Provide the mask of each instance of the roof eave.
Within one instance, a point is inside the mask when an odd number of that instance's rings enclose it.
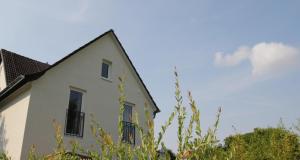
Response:
[[[143,87],[149,96],[156,109],[153,113],[153,114],[155,118],[156,114],[160,112],[160,110],[157,105],[150,93],[146,86],[141,77],[134,66],[126,51],[122,44],[116,35],[113,30],[110,30],[112,34],[115,38],[122,51],[125,55],[133,69],[141,83]]]
[[[40,72],[38,73],[37,73],[29,75],[21,75],[17,78],[15,82],[12,83],[1,91],[0,94],[0,102],[2,101],[9,96],[14,92],[20,88],[28,82],[38,79],[40,76],[44,74],[44,72]]]

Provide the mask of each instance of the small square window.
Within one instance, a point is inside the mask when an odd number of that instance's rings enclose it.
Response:
[[[102,62],[102,67],[101,76],[104,78],[109,79],[110,78],[111,66],[111,62],[105,61]]]

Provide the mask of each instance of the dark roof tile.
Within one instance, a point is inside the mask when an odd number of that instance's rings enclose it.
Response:
[[[47,69],[51,65],[44,63],[31,59],[3,49],[1,49],[1,59],[3,59],[6,77],[6,81],[7,85],[8,85],[15,80],[18,76],[23,75],[27,75],[36,73],[41,72]]]

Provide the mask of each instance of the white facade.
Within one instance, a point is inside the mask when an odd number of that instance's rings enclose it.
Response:
[[[6,87],[6,82],[4,68],[3,63],[0,63],[0,91]]]
[[[5,102],[1,102],[0,105],[5,107],[0,110],[0,116],[1,120],[0,127],[0,138],[1,136],[0,143],[0,149],[3,151],[7,152],[8,156],[9,154],[13,160],[18,159],[20,160],[23,143],[26,121],[28,109],[30,98],[30,89],[25,89],[19,93],[17,94],[19,95],[14,95],[14,98],[9,100]]]
[[[155,111],[156,107],[150,96],[136,73],[118,42],[113,32],[110,32],[99,39],[80,50],[75,54],[67,58],[52,68],[45,72],[45,74],[36,80],[29,83],[24,86],[4,101],[0,103],[1,128],[3,138],[6,144],[1,144],[3,150],[7,151],[10,156],[14,159],[26,159],[31,146],[35,145],[38,152],[44,154],[51,153],[55,147],[54,130],[52,126],[53,119],[61,125],[63,130],[65,128],[66,114],[69,103],[70,90],[74,89],[83,93],[82,107],[81,111],[85,113],[85,119],[83,137],[64,136],[64,140],[67,145],[70,140],[77,140],[83,147],[88,148],[96,143],[90,130],[91,114],[94,116],[96,121],[111,134],[116,141],[117,139],[117,132],[119,105],[118,77],[125,76],[125,87],[126,101],[133,104],[133,110],[137,112],[140,116],[140,122],[145,122],[144,109],[144,102],[148,103]],[[101,66],[103,61],[110,62],[109,80],[101,77]],[[0,76],[0,86],[2,82]]]

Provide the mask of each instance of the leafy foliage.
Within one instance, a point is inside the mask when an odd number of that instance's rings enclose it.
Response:
[[[232,154],[232,159],[247,159],[252,160],[258,159],[287,160],[293,160],[300,159],[300,144],[297,138],[296,134],[284,128],[279,127],[277,128],[267,128],[263,129],[259,128],[254,129],[254,131],[250,133],[234,135],[229,137],[225,139],[225,144],[224,149]]]
[[[4,153],[0,153],[0,160],[10,160],[10,158]]]
[[[119,78],[120,82],[118,88],[120,93],[119,100],[118,138],[116,143],[112,137],[99,123],[94,120],[91,123],[91,130],[98,146],[99,147],[93,150],[84,149],[75,141],[71,141],[72,150],[67,150],[64,143],[60,125],[54,121],[53,123],[55,130],[55,139],[57,145],[52,154],[48,155],[38,155],[35,146],[32,146],[28,158],[30,160],[80,160],[79,153],[88,157],[94,160],[109,160],[113,159],[124,160],[131,160],[136,159],[143,160],[147,159],[156,160],[182,159],[193,160],[242,160],[246,159],[283,160],[295,160],[300,159],[300,141],[299,136],[293,132],[284,128],[283,125],[276,128],[256,129],[253,132],[245,134],[237,134],[226,138],[224,146],[220,144],[216,137],[217,130],[221,113],[221,108],[219,108],[214,125],[204,133],[201,128],[200,119],[200,112],[191,92],[188,92],[189,107],[192,113],[188,118],[187,107],[183,105],[183,98],[178,77],[178,73],[175,70],[175,96],[176,104],[173,111],[166,122],[162,125],[157,137],[154,136],[154,124],[147,102],[145,105],[146,127],[142,127],[139,122],[138,113],[134,113],[134,122],[140,143],[134,146],[122,141],[123,133],[123,119],[124,105],[126,98],[125,93],[124,78]],[[177,135],[178,149],[176,154],[166,148],[163,141],[167,129],[173,122],[176,117],[178,125]],[[5,154],[0,154],[0,160],[10,160]],[[294,126],[295,130],[300,131],[300,119],[299,124]]]

